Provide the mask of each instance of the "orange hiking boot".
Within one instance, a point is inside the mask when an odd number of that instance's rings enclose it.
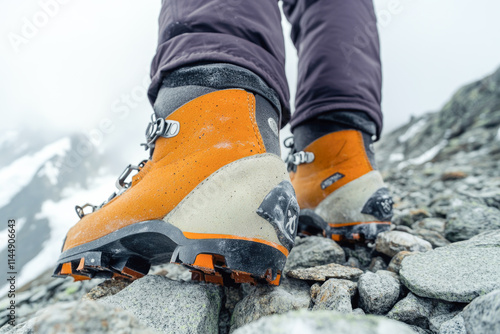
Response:
[[[320,232],[336,241],[360,241],[375,240],[378,233],[389,230],[392,216],[392,199],[384,185],[381,175],[375,168],[373,154],[370,150],[371,139],[360,131],[354,130],[342,130],[323,135],[306,146],[303,151],[297,152],[293,149],[293,144],[290,140],[285,141],[285,146],[292,148],[291,152],[287,160],[291,178],[301,210],[299,231],[309,234]]]
[[[117,182],[120,190],[99,207],[92,206],[92,212],[87,214],[85,206],[76,208],[81,220],[68,231],[54,276],[71,276],[77,279],[124,277],[134,279],[147,274],[150,266],[170,262],[182,264],[192,269],[194,279],[227,285],[244,282],[278,285],[286,259],[294,243],[298,222],[298,206],[285,164],[279,156],[279,143],[277,129],[278,114],[264,98],[241,89],[216,90],[204,87],[186,86],[167,89],[176,90],[174,98],[180,106],[165,117],[154,117],[147,130],[147,146],[151,151],[151,157],[137,166],[128,166]],[[188,103],[178,103],[179,94],[190,89]],[[138,173],[127,183],[128,176],[134,169]],[[199,94],[204,88],[209,93]]]

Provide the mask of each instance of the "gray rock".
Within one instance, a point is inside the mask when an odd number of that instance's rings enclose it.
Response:
[[[324,289],[320,292],[315,300],[315,304],[312,309],[315,311],[318,310],[329,310],[336,311],[342,313],[348,313],[352,312],[351,297],[349,293],[344,287],[340,286],[334,286],[329,289]]]
[[[362,245],[354,244],[354,248],[344,247],[343,248],[347,257],[354,263],[359,263],[359,265],[354,265],[354,267],[360,268],[369,266],[372,260],[373,249],[366,247]],[[348,265],[351,266],[353,265]]]
[[[7,324],[1,327],[0,328],[0,334],[33,334],[33,324],[35,320],[35,318],[31,319],[14,326],[8,325]]]
[[[315,283],[311,286],[310,291],[311,300],[312,299],[314,300],[319,293],[321,289],[321,284],[319,283]]]
[[[359,315],[365,315],[365,311],[364,313],[363,309],[359,308],[357,308],[353,310],[352,313],[352,314]]]
[[[352,279],[356,279],[363,273],[360,269],[349,267],[344,266],[337,264],[332,263],[327,265],[312,267],[313,268],[298,269],[292,270],[287,273],[288,276],[294,278],[303,280],[320,281],[325,281],[330,278]]]
[[[314,304],[313,310],[328,310],[337,311],[343,313],[348,313],[352,312],[351,296],[355,296],[357,284],[348,280],[330,279],[321,286],[321,287],[317,295],[313,298]]]
[[[439,332],[442,325],[447,322],[451,320],[460,313],[458,311],[456,312],[448,313],[430,317],[429,320],[429,328],[432,332],[437,333]]]
[[[438,248],[430,252],[422,253],[407,257],[403,260],[400,275],[403,284],[416,294],[420,296],[434,298],[452,302],[458,302],[467,303],[479,296],[500,288],[500,231],[484,233],[467,241],[452,244],[448,246]]]
[[[129,312],[115,306],[109,305],[105,305],[92,301],[78,301],[57,303],[47,307],[36,314],[36,317],[25,323],[9,328],[9,326],[2,328],[1,333],[45,333],[49,334],[62,333],[93,333],[97,334],[106,333],[158,333],[153,330],[148,328]]]
[[[471,248],[478,247],[487,248],[491,248],[491,247],[495,248],[500,246],[500,229],[493,231],[484,232],[475,236],[468,240],[459,242],[452,243],[447,247],[458,247],[462,248],[467,247]]]
[[[415,254],[415,253],[407,251],[402,251],[398,253],[391,259],[391,260],[388,266],[387,270],[393,272],[397,274],[399,274],[399,273],[403,259],[407,256]]]
[[[310,297],[309,287],[307,283],[301,281],[290,279],[282,279],[280,286],[259,286],[254,289],[253,293],[249,294],[236,304],[231,320],[231,330],[233,330],[263,317],[274,314],[281,314],[292,310],[296,310],[309,307],[311,302]]]
[[[379,270],[375,273],[378,275],[387,275],[395,279],[398,283],[400,282],[399,277],[399,275],[391,271],[387,270]]]
[[[360,262],[357,258],[353,257],[350,257],[343,265],[355,268],[357,268],[361,269],[361,267],[362,267]]]
[[[500,289],[499,289],[477,298],[471,302],[468,306],[466,306],[462,313],[465,323],[465,327],[468,333],[473,334],[496,334],[500,333]]]
[[[392,309],[387,315],[388,318],[404,322],[408,324],[417,326],[425,329],[429,328],[429,319],[433,310],[434,306],[432,300],[418,297],[411,293],[409,293],[405,298],[396,303]]]
[[[375,314],[385,314],[390,310],[397,301],[400,293],[400,285],[398,280],[389,275],[367,272],[360,276],[358,283],[358,287],[360,298],[360,306],[365,312]]]
[[[429,330],[423,329],[419,327],[414,325],[410,325],[410,328],[415,332],[413,333],[422,334],[432,334],[433,332]]]
[[[282,315],[277,315],[266,317],[245,326],[235,331],[234,334],[252,334],[257,333],[280,334],[300,333],[317,334],[385,334],[389,333],[408,334],[415,334],[407,325],[383,317],[346,314],[339,313],[331,311],[310,311],[302,310],[287,313]]]
[[[132,282],[124,279],[113,279],[111,280],[107,280],[99,284],[95,287],[90,290],[87,294],[82,297],[82,299],[87,300],[95,300],[104,297],[113,295],[124,289],[126,287]]]
[[[430,213],[426,209],[422,208],[418,209],[412,209],[406,208],[401,211],[395,211],[392,221],[395,225],[404,226],[410,227],[413,223],[417,221],[425,218],[430,217]],[[408,194],[409,196],[414,197],[415,201],[411,201],[418,205],[422,205],[428,201],[427,197],[421,193],[416,192]]]
[[[151,267],[150,272],[149,270],[149,275],[156,275],[165,276],[173,280],[186,281],[191,281],[191,273],[189,269],[181,265],[174,263],[167,263]]]
[[[486,231],[500,229],[500,210],[474,202],[467,202],[459,200],[455,200],[447,217],[448,220],[445,229],[445,238],[453,242],[457,241],[466,240],[476,235]]]
[[[427,241],[434,247],[432,248],[442,247],[446,246],[450,244],[450,242],[446,239],[439,233],[435,231],[424,229],[417,229],[412,233]]]
[[[425,229],[433,231],[440,233],[444,233],[445,229],[446,220],[441,218],[426,218],[417,222],[412,225],[412,229],[416,230],[421,229]]]
[[[402,210],[394,210],[394,214],[392,219],[392,223],[396,225],[403,226],[411,226],[414,222],[414,221],[412,217],[408,208],[406,208]]]
[[[412,234],[413,231],[412,228],[404,225],[391,225],[391,230],[394,230],[404,232],[411,234]]]
[[[454,318],[445,322],[440,326],[438,334],[467,334],[467,332],[465,326],[464,320],[461,314],[457,314]]]
[[[343,264],[346,260],[344,250],[334,241],[328,238],[313,236],[300,239],[299,243],[293,248],[288,257],[285,269],[285,272],[299,268],[306,268],[333,263]]]
[[[207,333],[217,333],[219,312],[221,307],[222,289],[216,285],[200,283],[174,281],[162,276],[149,275],[135,281],[123,290],[114,295],[98,299],[98,302],[112,306],[118,306],[129,311],[137,317],[141,322],[158,331],[163,332],[186,333],[200,332]]]
[[[342,279],[330,278],[320,287],[322,288],[325,286],[334,286],[332,285],[339,286],[343,286],[348,292],[351,297],[354,297],[357,293],[357,288],[358,284],[355,282],[348,280]]]
[[[224,307],[230,311],[232,313],[237,303],[243,298],[241,290],[235,287],[224,287],[224,291],[225,299]]]
[[[30,299],[32,295],[32,291],[24,291],[17,294],[16,292],[16,304],[21,304]],[[62,282],[61,283],[65,281],[61,279]],[[3,299],[2,301],[4,301]]]
[[[384,270],[387,269],[387,265],[382,257],[376,256],[378,257],[373,258],[367,271],[376,272],[380,270]]]
[[[440,193],[436,193],[436,197],[435,197],[430,205],[435,215],[443,216],[447,216],[448,212],[452,209],[452,203],[460,198],[454,193],[450,194],[445,192]],[[444,235],[444,229],[446,224],[446,220],[444,220],[444,224],[441,231],[436,231]]]
[[[452,319],[461,312],[463,308],[463,304],[450,303],[448,302],[435,301],[435,306],[433,310],[429,319],[429,328],[433,333],[438,333],[440,328],[442,324]]]
[[[71,278],[67,278],[63,284],[58,287],[57,290],[52,298],[52,302],[70,301],[79,300],[86,294],[94,287],[104,281],[100,279],[95,279],[84,281],[77,281],[75,282],[71,281]]]
[[[389,231],[381,233],[377,236],[376,243],[376,250],[391,257],[392,257],[401,251],[424,252],[432,250],[432,245],[428,242],[416,236],[409,234],[405,232],[397,231]]]
[[[39,288],[37,292],[36,292],[30,297],[29,302],[31,303],[35,303],[40,301],[46,297],[48,293],[48,289],[45,287],[43,286]]]

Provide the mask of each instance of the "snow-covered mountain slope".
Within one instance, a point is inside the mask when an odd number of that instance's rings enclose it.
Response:
[[[493,74],[459,89],[441,111],[424,115],[413,119],[407,124],[384,136],[376,145],[378,162],[382,169],[398,168],[403,169],[410,166],[421,165],[428,162],[439,162],[453,158],[465,160],[475,158],[478,154],[482,156],[482,159],[498,157],[500,149],[500,68]]]
[[[48,269],[54,266],[60,251],[65,234],[72,225],[78,221],[74,206],[89,202],[99,204],[112,193],[116,176],[109,176],[102,167],[102,159],[89,141],[80,136],[70,136],[46,143],[38,138],[31,143],[29,138],[23,138],[24,149],[20,148],[20,134],[13,131],[0,136],[0,155],[11,157],[1,161],[0,170],[0,215],[4,224],[0,228],[0,268],[7,268],[7,220],[12,219],[16,220],[15,267],[17,274],[16,286],[19,288]],[[6,294],[7,287],[2,283],[0,295]],[[2,282],[6,282],[5,277],[7,271],[2,269]]]

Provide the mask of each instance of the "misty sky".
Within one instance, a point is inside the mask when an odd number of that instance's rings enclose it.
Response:
[[[141,140],[151,110],[144,93],[148,83],[149,64],[155,52],[157,35],[157,17],[161,1],[135,1],[127,0],[99,1],[95,0],[71,1],[52,9],[53,15],[44,23],[39,2],[31,0],[19,1],[0,0],[0,108],[2,119],[0,130],[21,129],[23,122],[42,127],[55,133],[75,131],[97,135],[101,131],[101,140],[106,144],[123,142],[138,145]],[[386,132],[406,122],[410,116],[439,109],[457,88],[493,72],[500,64],[500,46],[498,42],[500,2],[491,0],[394,0],[376,0],[376,10],[379,14],[384,79],[383,98]],[[293,94],[296,78],[296,52],[287,37],[287,70]],[[17,46],[17,53],[11,42],[13,34],[21,35],[23,26],[37,19],[43,24]],[[289,28],[285,26],[286,35]]]

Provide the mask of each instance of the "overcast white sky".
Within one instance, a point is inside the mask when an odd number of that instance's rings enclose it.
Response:
[[[17,53],[9,40],[13,33],[21,35],[24,25],[37,19],[43,23],[39,1],[32,0],[16,1],[0,0],[0,109],[2,117],[0,131],[21,128],[23,122],[45,127],[56,133],[60,131],[76,131],[88,133],[99,128],[102,121],[108,119],[115,128],[104,136],[105,143],[127,140],[136,145],[142,140],[143,132],[151,110],[143,93],[147,84],[150,62],[155,52],[157,35],[157,17],[161,1],[103,0],[69,1],[56,10],[47,22],[21,44]],[[440,108],[457,88],[491,73],[500,65],[499,20],[500,2],[489,0],[376,0],[376,11],[383,14],[380,28],[384,77],[383,104],[387,131],[407,121],[412,114],[416,115]],[[292,92],[295,84],[295,52],[290,42],[287,46],[288,59],[287,66]],[[112,108],[125,105],[131,113],[127,115],[114,113]],[[395,14],[387,15],[390,1],[400,2]]]

